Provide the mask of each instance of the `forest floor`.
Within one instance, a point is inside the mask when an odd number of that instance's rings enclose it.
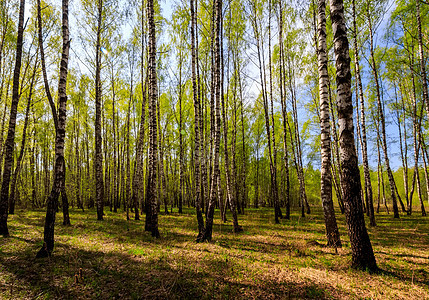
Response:
[[[383,299],[429,299],[429,219],[415,214],[394,221],[392,214],[376,215],[378,226],[369,230],[378,265],[383,271],[376,274],[351,269],[351,251],[343,214],[338,216],[343,248],[337,250],[321,246],[325,243],[325,231],[321,208],[314,208],[312,214],[302,219],[297,213],[293,213],[290,220],[282,220],[282,224],[275,226],[272,209],[246,209],[245,215],[239,215],[239,221],[244,229],[244,233],[232,234],[231,216],[226,224],[221,223],[217,212],[212,243],[195,243],[197,225],[194,209],[185,209],[181,216],[176,212],[166,215],[161,214],[159,219],[161,239],[153,239],[149,233],[144,231],[144,221],[126,220],[124,214],[107,212],[104,221],[96,221],[96,212],[71,210],[71,226],[62,226],[62,213],[57,214],[55,251],[51,258],[35,259],[36,253],[42,244],[43,234],[44,211],[19,211],[9,217],[10,238],[0,238],[0,298],[9,299],[231,299],[326,299],[358,299],[362,298]]]

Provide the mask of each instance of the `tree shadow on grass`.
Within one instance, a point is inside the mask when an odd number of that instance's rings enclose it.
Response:
[[[379,244],[380,246],[384,246],[393,247],[403,245],[412,245],[415,247],[428,247],[429,243],[429,236],[424,233],[411,233],[407,231],[403,232],[397,230],[393,232],[390,228],[377,228],[375,232],[370,233],[372,240],[374,244]]]
[[[407,273],[402,269],[393,267],[390,267],[390,270],[386,270],[384,269],[379,271],[379,274],[382,275],[392,277],[402,281],[412,282],[410,283],[414,284],[420,284],[424,286],[429,286],[429,272],[426,270],[421,268]]]
[[[276,260],[261,254],[274,254],[278,257],[289,255],[296,256],[295,262],[305,261],[311,262],[313,257],[322,258],[330,254],[313,247],[308,250],[301,242],[288,241],[289,229],[281,228],[278,234],[265,234],[267,240],[250,238],[247,234],[236,237],[225,233],[233,230],[230,224],[222,224],[222,231],[215,231],[214,241],[209,245],[192,246],[197,228],[192,214],[184,217],[171,215],[160,220],[161,228],[164,232],[162,239],[155,240],[144,232],[144,220],[138,221],[121,219],[117,217],[108,218],[103,222],[96,221],[89,213],[77,216],[71,227],[64,227],[58,223],[56,227],[57,240],[54,257],[35,261],[34,257],[41,244],[41,237],[35,240],[36,232],[29,229],[37,228],[38,233],[43,231],[40,215],[20,216],[19,222],[34,228],[15,227],[10,231],[15,232],[29,230],[25,235],[1,240],[0,257],[0,297],[17,299],[21,298],[84,299],[201,299],[253,298],[268,299],[308,298],[312,299],[335,298],[349,298],[350,294],[333,286],[317,283],[311,279],[304,279]],[[383,275],[426,285],[428,272],[416,269],[414,275],[406,270],[392,268],[390,272]],[[247,272],[247,264],[262,263],[266,268],[252,274]],[[105,250],[105,237],[115,246],[121,243],[127,244],[124,251],[116,247]],[[81,242],[86,238],[92,239],[87,245],[72,243],[67,237],[82,237]],[[277,276],[271,274],[271,267],[280,269],[287,275]],[[278,228],[265,223],[262,228],[272,231]],[[253,235],[257,229],[248,227],[248,235]],[[381,226],[380,236],[390,232]],[[323,262],[313,268],[324,270]],[[82,268],[83,278],[79,278],[79,272]],[[301,231],[301,226],[291,230]],[[172,222],[166,218],[176,218]],[[388,237],[398,241],[398,237]],[[311,234],[313,230],[304,230]]]
[[[421,263],[419,264],[429,265],[429,257],[427,256],[414,255],[399,253],[389,253],[382,251],[378,251],[375,253],[378,253],[386,255],[391,255],[395,257],[404,258],[408,258],[421,259],[426,260],[426,263]]]
[[[66,244],[57,243],[53,257],[42,259],[34,259],[38,245],[27,240],[27,246],[21,252],[9,257],[0,254],[0,264],[3,277],[0,284],[0,291],[5,298],[17,299],[22,298],[73,299],[250,299],[254,298],[267,299],[319,299],[330,298],[333,291],[331,287],[321,286],[312,282],[297,281],[290,279],[267,280],[247,279],[242,280],[235,278],[232,269],[234,264],[216,257],[205,258],[194,262],[163,255],[159,257],[144,257],[119,253],[83,250]]]
[[[44,224],[45,215],[29,216],[28,214],[20,212],[18,212],[12,216],[15,219],[21,224],[24,224],[28,226],[41,227],[43,228]],[[9,221],[8,227],[13,229],[15,227],[9,223],[13,222],[11,222]]]

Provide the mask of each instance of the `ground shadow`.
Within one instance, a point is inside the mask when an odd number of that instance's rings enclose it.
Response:
[[[206,258],[198,263],[205,266],[202,270],[192,267],[192,263],[174,264],[166,257],[155,259],[143,259],[137,255],[130,255],[97,251],[87,251],[57,242],[55,253],[52,257],[43,259],[35,259],[34,256],[38,247],[35,243],[28,242],[28,247],[17,257],[7,257],[0,256],[0,263],[2,272],[8,275],[9,280],[5,283],[1,283],[0,288],[3,294],[10,298],[81,299],[257,299],[320,299],[329,298],[333,289],[328,286],[322,286],[312,282],[300,282],[291,280],[269,281],[254,281],[238,282],[226,272],[228,263],[215,258]],[[224,272],[219,272],[220,267]]]

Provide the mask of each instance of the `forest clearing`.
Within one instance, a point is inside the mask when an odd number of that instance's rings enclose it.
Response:
[[[70,210],[73,226],[58,225],[55,256],[36,261],[35,255],[43,240],[43,211],[19,211],[10,219],[12,237],[0,240],[0,295],[5,299],[228,299],[427,299],[429,295],[429,223],[427,218],[415,217],[404,217],[398,222],[384,212],[377,216],[378,226],[369,230],[380,272],[375,274],[350,269],[351,252],[346,231],[344,216],[339,214],[338,221],[343,247],[336,250],[323,246],[326,237],[321,210],[314,207],[315,214],[302,218],[295,213],[281,224],[274,224],[272,209],[248,209],[240,219],[245,231],[234,235],[231,221],[224,224],[219,220],[215,221],[213,243],[195,243],[196,234],[195,211],[187,207],[180,216],[176,211],[168,215],[160,214],[160,239],[155,239],[145,232],[141,221],[125,220],[125,215],[107,212],[105,222],[94,220],[94,211]]]

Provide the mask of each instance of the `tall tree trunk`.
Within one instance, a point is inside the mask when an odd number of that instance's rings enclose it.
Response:
[[[358,30],[356,20],[356,9],[355,0],[353,0],[352,4],[353,14],[353,32],[355,64],[355,74],[358,87],[358,94],[360,102],[360,117],[362,158],[363,162],[364,174],[365,189],[365,193],[367,200],[367,209],[369,213],[370,222],[370,226],[376,226],[375,216],[374,215],[373,194],[370,175],[370,171],[368,157],[368,152],[366,131],[365,108],[365,100],[364,100],[359,61],[359,56],[357,38],[357,34]]]
[[[179,64],[179,93],[178,97],[179,105],[179,171],[180,175],[179,184],[179,189],[178,210],[179,214],[183,213],[182,207],[183,205],[184,183],[184,155],[183,138],[184,132],[182,132],[182,123],[183,125],[182,112],[182,60]]]
[[[106,119],[106,115],[105,102],[103,102],[102,109],[102,125],[104,138],[103,136],[104,147],[103,145],[104,155],[105,166],[104,177],[104,202],[108,204],[110,208],[111,207],[110,194],[111,196],[110,189],[110,163],[109,159],[110,155],[110,148],[109,144],[110,144],[108,137],[107,139],[108,129],[108,123]]]
[[[146,230],[150,230],[153,237],[160,237],[158,226],[158,211],[157,194],[156,190],[157,186],[158,150],[157,134],[157,105],[158,91],[157,82],[156,59],[156,43],[154,13],[154,0],[147,0],[147,13],[149,33],[149,41],[148,45],[149,57],[148,66],[149,88],[149,137],[150,141],[149,150],[149,171],[147,193],[147,202],[149,206],[146,211],[146,217],[148,222],[146,222]]]
[[[414,71],[414,60],[413,51],[409,51],[409,59],[410,63],[409,65],[411,73],[412,91],[411,97],[413,105],[412,110],[413,108],[413,127],[414,161],[414,169],[412,181],[410,194],[408,199],[407,208],[407,214],[411,215],[412,207],[412,201],[413,197],[416,178],[419,174],[418,173],[418,163],[419,151],[421,146],[420,144],[420,140],[418,136],[420,129],[422,120],[424,103],[421,107],[420,116],[417,116],[417,109],[418,103],[417,101]]]
[[[242,186],[241,199],[243,210],[246,206],[247,208],[248,197],[247,186],[246,182],[247,174],[247,163],[246,144],[244,115],[244,107],[243,92],[241,80],[240,64],[238,64],[237,69],[237,79],[239,83],[240,101],[241,121],[242,127],[241,125],[242,141],[242,169],[241,178]]]
[[[272,140],[273,154],[273,166],[274,178],[275,184],[273,189],[274,195],[274,202],[275,214],[277,214],[279,218],[284,218],[281,211],[279,198],[278,194],[277,173],[277,151],[275,133],[275,122],[274,118],[273,97],[273,83],[272,66],[271,43],[271,17],[272,15],[271,0],[269,0],[269,15],[268,38],[268,42],[269,64],[269,79],[270,83],[269,90],[270,103],[272,130],[271,136]]]
[[[377,174],[378,188],[378,198],[377,213],[379,213],[380,201],[382,198],[382,202],[385,206],[387,212],[389,215],[389,210],[386,201],[385,192],[385,188],[383,171],[381,153],[380,148],[381,140],[380,142],[379,127],[379,123],[377,120],[375,121],[377,130],[376,129],[377,135],[377,139],[376,137],[377,142],[377,146],[378,164]]]
[[[140,203],[143,204],[144,195],[143,170],[144,165],[143,164],[144,142],[145,132],[146,106],[147,99],[146,98],[146,93],[147,75],[145,80],[144,69],[144,20],[143,16],[144,10],[144,4],[142,2],[142,40],[141,63],[141,73],[142,103],[141,116],[138,136],[136,150],[136,160],[134,176],[133,181],[133,201],[135,212],[135,220],[140,220],[138,207]]]
[[[206,216],[206,224],[203,236],[197,240],[198,242],[211,241],[212,235],[214,212],[216,201],[216,193],[218,189],[218,178],[220,175],[219,161],[220,143],[220,128],[221,124],[220,113],[220,71],[220,28],[222,5],[221,0],[215,0],[213,4],[213,11],[215,23],[213,27],[214,33],[214,63],[212,67],[213,68],[214,82],[214,97],[215,102],[214,105],[214,126],[212,127],[213,133],[213,142],[214,148],[212,149],[213,165],[211,176],[209,201]]]
[[[17,179],[21,169],[21,165],[25,150],[26,140],[26,134],[29,121],[29,117],[34,86],[35,82],[38,65],[38,56],[36,59],[30,85],[25,116],[24,125],[19,155],[15,169],[10,189],[9,210],[9,214],[14,214],[15,208],[15,194]]]
[[[256,3],[251,3],[252,7],[252,11],[254,15],[251,20],[255,37],[257,44],[257,52],[259,67],[259,72],[261,83],[264,112],[265,120],[265,126],[267,137],[267,145],[270,163],[271,191],[274,200],[273,203],[278,203],[278,193],[276,175],[276,171],[273,159],[272,152],[272,144],[270,124],[268,103],[266,87],[264,59],[263,57],[264,53],[262,40],[261,35],[261,29],[259,28],[260,24],[258,24]],[[278,224],[280,223],[279,218],[280,218],[279,207],[275,206],[274,208],[275,216],[275,223]]]
[[[259,127],[257,127],[256,140],[256,167],[255,184],[254,182],[255,187],[255,191],[254,208],[258,209],[259,207],[259,174],[260,166],[259,159],[260,139],[260,134]]]
[[[238,223],[236,205],[237,201],[236,194],[232,192],[230,170],[229,168],[230,164],[229,156],[228,137],[228,133],[227,126],[228,128],[228,123],[226,115],[226,111],[224,95],[223,90],[223,79],[219,79],[221,80],[221,86],[219,87],[221,91],[221,98],[223,126],[224,158],[225,179],[226,181],[227,197],[233,217],[233,222],[234,232],[238,232],[242,231],[241,225],[240,227]],[[220,74],[221,78],[224,76]],[[226,210],[226,206],[224,209]]]
[[[203,193],[201,193],[201,164],[200,159],[203,152],[201,146],[202,136],[201,132],[202,132],[200,117],[201,116],[199,99],[196,74],[197,60],[197,55],[198,49],[196,48],[197,22],[196,13],[194,9],[194,4],[197,4],[196,0],[190,0],[191,20],[191,43],[192,61],[191,65],[192,73],[192,86],[194,109],[194,158],[194,163],[195,199],[195,203],[198,225],[198,235],[197,240],[201,239],[204,234],[204,222],[201,207],[203,202],[202,199]]]
[[[96,196],[97,220],[103,220],[104,212],[103,213],[104,199],[103,167],[101,123],[101,95],[101,80],[100,76],[101,70],[101,34],[102,30],[103,8],[103,0],[98,0],[98,5],[96,41],[96,49],[95,82],[95,151],[94,170],[95,174]]]
[[[19,83],[21,67],[22,51],[23,46],[24,18],[25,0],[20,0],[18,25],[17,40],[15,65],[13,78],[12,99],[8,132],[4,147],[5,149],[3,173],[3,177],[0,196],[0,234],[6,237],[9,236],[8,226],[7,225],[9,194],[9,188],[11,173],[13,162],[13,157],[15,133],[17,111],[20,98],[19,91]]]
[[[111,71],[110,73],[111,77],[112,101],[112,119],[113,141],[113,199],[111,204],[113,207],[113,212],[117,212],[117,208],[119,207],[119,184],[118,186],[119,180],[119,165],[117,157],[118,157],[118,145],[117,136],[118,136],[117,132],[116,109],[115,107],[116,103],[116,94],[115,81],[113,67],[113,62],[110,67]]]
[[[226,193],[225,201],[223,201],[223,193],[220,175],[218,178],[218,200],[221,218],[223,222],[227,222],[226,214],[226,210],[228,206],[231,208],[231,202],[234,201],[234,207],[236,207],[236,212],[241,213],[241,207],[237,200],[237,192],[235,183],[236,181],[235,140],[234,132],[232,133],[231,142],[231,146],[232,162],[229,161],[228,142],[228,105],[228,101],[225,106],[225,73],[227,78],[226,89],[227,98],[228,96],[229,86],[230,82],[229,69],[230,51],[227,51],[226,71],[225,68],[223,38],[220,39],[220,75],[220,88],[221,116],[222,120],[221,126],[224,130],[220,133],[224,135],[223,141],[224,143],[224,159],[223,161],[224,165]],[[223,37],[224,34],[223,29],[223,15],[221,15],[220,30],[220,36]],[[230,29],[227,34],[226,38],[230,40]],[[231,17],[231,13],[229,10],[228,20],[230,23]],[[228,163],[225,162],[228,157]],[[229,5],[230,1],[226,3]]]
[[[369,27],[370,39],[370,47],[371,63],[370,63],[374,78],[375,82],[377,101],[378,108],[378,112],[381,124],[381,134],[382,148],[384,155],[385,164],[390,186],[392,202],[393,204],[394,218],[399,218],[399,213],[395,188],[395,183],[392,171],[391,171],[389,158],[388,155],[385,119],[383,106],[381,96],[379,82],[378,70],[376,65],[375,58],[373,42],[373,32],[371,18],[370,13],[368,8],[367,11],[367,15]]]
[[[120,164],[121,180],[120,191],[120,199],[122,200],[123,210],[125,212],[127,212],[128,205],[127,204],[128,199],[127,198],[127,192],[126,185],[127,181],[126,174],[126,165],[127,167],[126,160],[126,132],[125,134],[126,126],[126,122],[123,127],[122,136],[124,137],[122,145],[120,151],[120,153],[121,161],[124,162]]]
[[[160,196],[160,203],[164,202],[164,210],[165,214],[168,214],[167,199],[166,194],[167,190],[166,183],[166,179],[164,167],[164,138],[163,129],[161,128],[160,119],[160,102],[158,96],[157,98],[157,126],[159,130],[158,132],[159,136],[159,147],[158,145],[159,151],[158,150],[159,156],[158,172],[159,176],[159,187],[158,191]]]
[[[80,110],[78,108],[77,115],[77,121],[75,121],[76,130],[75,143],[75,149],[76,171],[76,186],[75,188],[77,207],[83,211],[84,211],[84,207],[82,198],[81,197],[81,167],[79,143],[80,129],[80,119],[79,115]],[[75,107],[74,112],[76,109]]]
[[[357,158],[355,150],[355,145],[353,119],[353,107],[351,89],[351,80],[350,61],[348,41],[344,17],[344,11],[343,0],[330,0],[331,16],[333,31],[336,63],[337,99],[338,116],[340,127],[340,140],[341,162],[344,179],[342,183],[342,189],[344,193],[345,212],[351,244],[352,254],[352,267],[365,270],[375,271],[378,269],[369,237],[365,224],[360,191],[360,175]]]
[[[200,144],[200,183],[201,187],[200,198],[201,205],[200,206],[203,210],[204,206],[204,202],[208,199],[207,184],[207,178],[206,147],[207,143],[205,142],[206,138],[206,122],[203,121],[208,118],[203,118],[204,112],[205,103],[205,99],[203,95],[203,90],[200,78],[199,50],[199,44],[198,25],[197,21],[198,9],[198,1],[196,0],[195,3],[194,22],[193,20],[195,34],[194,32],[195,39],[194,43],[195,53],[196,83],[196,87],[197,97],[199,105],[199,121],[200,119],[199,128],[200,136],[199,140]],[[204,77],[204,72],[202,72],[202,77]],[[204,221],[203,223],[202,223],[204,228]]]
[[[129,214],[129,208],[131,204],[131,168],[131,164],[130,141],[130,134],[131,128],[130,130],[131,125],[130,118],[131,112],[131,108],[133,101],[133,72],[131,72],[130,89],[130,96],[126,118],[126,142],[125,140],[126,146],[126,182],[126,217],[128,221],[130,219]]]
[[[243,230],[238,224],[237,211],[237,203],[239,207],[237,193],[237,188],[235,183],[236,173],[235,145],[236,137],[236,117],[234,120],[234,127],[232,139],[232,152],[233,156],[232,161],[232,177],[229,169],[230,163],[229,157],[228,136],[228,123],[225,100],[224,89],[224,75],[225,71],[224,69],[223,46],[223,17],[221,14],[219,28],[220,42],[220,56],[221,61],[220,79],[220,93],[221,111],[223,122],[217,126],[223,126],[224,158],[224,164],[227,195],[227,199],[233,218],[233,228],[234,232],[239,232]],[[228,56],[227,64],[229,67],[229,51]],[[227,87],[227,92],[229,89],[229,81]],[[226,206],[223,208],[226,214]],[[229,19],[231,20],[231,9]],[[223,13],[221,9],[219,13]],[[225,74],[229,74],[228,70]],[[237,113],[235,109],[233,113]],[[226,222],[226,217],[224,219]],[[235,101],[235,94],[234,99]]]
[[[411,206],[410,208],[411,203],[408,192],[409,192],[408,171],[408,152],[406,123],[405,110],[405,105],[403,97],[401,95],[401,105],[398,104],[397,87],[394,83],[395,100],[397,120],[398,126],[399,140],[401,159],[403,170],[404,191],[407,208],[407,215],[411,214]],[[403,138],[402,137],[402,123],[402,114],[404,119]]]
[[[67,99],[66,88],[67,84],[68,62],[70,43],[68,21],[68,0],[62,0],[62,36],[63,40],[62,55],[60,67],[58,90],[58,115],[56,131],[55,148],[54,183],[48,200],[44,231],[44,244],[37,254],[37,257],[46,257],[51,255],[54,247],[54,235],[55,217],[58,206],[58,197],[61,192],[63,201],[64,225],[69,225],[67,197],[65,191],[65,172],[64,147],[66,128],[66,109]],[[41,15],[40,0],[38,0],[39,37],[40,49],[42,55],[43,43],[42,45]],[[64,205],[67,205],[67,211],[64,211]],[[56,115],[53,109],[53,115]]]
[[[33,126],[33,135],[31,140],[31,144],[29,152],[29,162],[30,166],[29,171],[31,175],[31,204],[33,209],[36,208],[37,204],[36,187],[36,177],[35,154],[35,130]]]
[[[329,97],[330,111],[332,119],[331,124],[333,141],[332,145],[334,149],[333,162],[332,166],[334,178],[334,185],[338,203],[341,211],[344,215],[344,205],[341,186],[341,183],[343,179],[342,174],[341,162],[339,150],[339,138],[337,128],[338,121],[337,123],[336,119],[335,114],[333,97],[332,96],[331,82],[329,79],[328,85]]]
[[[285,93],[286,91],[286,87],[285,85],[286,81],[284,77],[285,73],[284,58],[283,31],[283,1],[279,0],[278,4],[279,6],[279,33],[280,57],[279,64],[280,62],[279,76],[279,80],[280,96],[282,111],[283,123],[283,142],[284,158],[285,175],[286,187],[285,204],[286,210],[285,215],[285,219],[290,219],[290,187],[289,164],[289,158],[287,138],[287,130],[286,126],[288,115],[287,110]]]
[[[64,161],[64,147],[65,127],[65,123],[62,129],[59,126],[59,122],[60,99],[58,102],[58,112],[51,93],[48,81],[47,73],[45,63],[45,59],[43,42],[42,25],[41,11],[40,6],[40,1],[38,1],[38,30],[39,46],[42,69],[45,90],[52,112],[56,135],[55,142],[55,162],[56,158],[62,156]],[[55,172],[54,173],[54,182],[53,186],[57,185],[60,189],[60,193],[62,194],[63,218],[63,225],[70,225],[70,220],[68,210],[68,200],[66,195],[65,184],[65,175],[56,177]],[[66,52],[66,69],[68,64],[68,54],[69,48],[67,48]],[[68,28],[68,2],[67,5],[67,18],[66,22]],[[62,140],[58,140],[58,136],[63,134]],[[62,180],[62,183],[56,183],[55,180]],[[58,195],[54,201],[54,202],[58,202]],[[67,27],[67,42],[69,33]],[[61,74],[61,67],[60,69],[60,76]],[[47,186],[49,189],[49,182]],[[64,135],[62,132],[59,131],[64,131]],[[66,77],[67,75],[67,69],[66,71]],[[67,98],[66,94],[64,98]],[[64,167],[64,173],[65,171],[65,165]],[[67,99],[62,101],[67,101]],[[60,97],[60,94],[57,96]],[[63,48],[63,52],[65,51]]]
[[[318,43],[317,50],[318,60],[319,82],[320,113],[321,133],[321,196],[324,212],[327,240],[327,245],[331,247],[341,247],[341,242],[335,215],[335,212],[332,197],[332,184],[331,161],[331,146],[330,123],[329,106],[328,83],[329,78],[328,69],[327,49],[326,40],[326,18],[325,14],[326,10],[326,5],[324,0],[318,0]]]
[[[305,207],[308,215],[310,213],[310,209],[307,198],[305,186],[305,182],[303,166],[302,159],[302,151],[300,138],[299,127],[299,122],[297,108],[297,106],[295,76],[292,64],[290,57],[287,57],[288,72],[289,78],[288,82],[291,95],[292,109],[292,113],[294,124],[292,133],[292,128],[289,123],[288,125],[290,133],[294,138],[294,142],[292,144],[294,151],[294,157],[297,173],[299,184],[301,212],[302,217],[306,216],[305,215]]]
[[[89,187],[92,186],[93,178],[91,178],[90,160],[89,147],[89,126],[87,120],[85,123],[85,139],[84,143],[85,147],[86,165],[87,166],[86,171],[86,178],[85,183],[86,181],[85,192],[87,206],[88,208],[92,208],[93,206],[92,189]]]

